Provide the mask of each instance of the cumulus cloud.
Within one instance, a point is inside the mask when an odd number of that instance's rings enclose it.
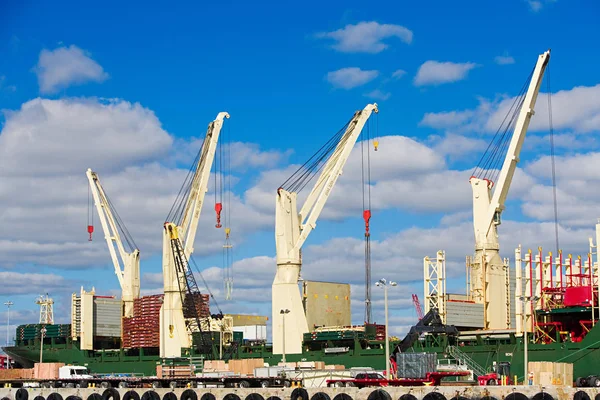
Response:
[[[501,56],[496,56],[494,59],[495,63],[499,65],[506,65],[513,64],[515,63],[515,59],[513,57],[506,54]]]
[[[366,84],[376,78],[380,73],[376,70],[365,70],[355,67],[348,67],[327,73],[326,80],[335,88],[350,89]]]
[[[16,90],[16,86],[12,85],[7,85],[7,83],[6,76],[2,75],[0,75],[0,91],[7,92],[15,92]]]
[[[368,22],[361,22],[357,24],[348,24],[344,28],[331,32],[323,32],[316,35],[319,38],[327,38],[332,39],[336,42],[332,46],[336,51],[351,53],[378,53],[388,48],[388,44],[383,42],[384,39],[395,37],[408,44],[412,43],[413,34],[410,30],[400,25],[388,24],[381,24],[374,21]]]
[[[419,68],[415,77],[414,82],[416,86],[437,85],[459,81],[465,79],[469,71],[477,67],[477,64],[470,62],[463,63],[445,62],[441,62],[433,60],[429,60],[422,64]]]
[[[391,97],[391,93],[389,92],[385,92],[379,89],[375,89],[375,90],[369,92],[364,95],[367,97],[372,98],[376,100],[384,101],[390,98]]]
[[[401,69],[398,69],[392,73],[392,78],[397,79],[399,79],[403,77],[406,73],[406,71]]]
[[[60,47],[54,50],[43,49],[40,53],[38,63],[33,69],[37,76],[41,93],[53,93],[60,89],[65,88],[74,84],[81,84],[92,81],[97,82],[102,82],[108,78],[108,74],[103,70],[102,66],[92,59],[90,54],[74,45],[67,47]]]
[[[85,171],[90,165],[105,171],[117,170],[130,163],[142,162],[159,157],[171,146],[172,138],[162,127],[160,122],[153,112],[137,103],[133,104],[122,100],[103,101],[96,99],[67,99],[53,100],[37,98],[24,103],[19,111],[14,111],[6,113],[6,121],[0,136],[0,174],[13,176],[24,175],[44,176]]]
[[[0,281],[5,282],[3,291],[3,295],[11,295],[52,292],[61,292],[68,291],[72,288],[73,282],[59,275],[48,273],[23,273],[11,271],[2,271],[0,274]]]
[[[600,84],[593,86],[579,86],[566,90],[561,90],[552,94],[552,119],[554,130],[569,130],[579,134],[598,132],[600,128]],[[511,106],[515,102],[515,97],[505,95],[494,99],[479,98],[479,105],[473,109],[426,113],[420,123],[423,126],[427,126],[438,129],[451,129],[456,132],[477,132],[486,133],[495,132],[509,111]],[[527,132],[534,132],[547,131],[549,127],[547,93],[540,92],[535,107],[535,113],[532,118]]]

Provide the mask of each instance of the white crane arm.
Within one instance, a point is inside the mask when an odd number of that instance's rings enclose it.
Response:
[[[534,113],[534,109],[536,101],[542,81],[544,72],[550,58],[550,49],[539,56],[520,112],[516,123],[514,132],[492,197],[485,220],[486,225],[485,235],[487,236],[496,219],[496,214],[502,212],[516,168],[521,150],[530,121],[531,117]]]
[[[124,277],[124,273],[115,248],[115,244],[124,266],[127,259],[132,256],[124,249],[120,234],[107,198],[99,179],[98,175],[90,169],[86,171],[91,191],[108,247],[118,280],[122,290],[125,286]],[[136,248],[133,252],[139,252]]]
[[[337,180],[342,173],[343,168],[367,120],[373,112],[378,113],[377,104],[368,104],[363,110],[356,113],[344,133],[331,156],[324,167],[319,177],[317,182],[308,196],[299,214],[299,220],[301,232],[292,250],[292,252],[301,248],[308,236],[316,226],[316,222]]]
[[[209,124],[199,159],[198,165],[194,176],[190,193],[187,200],[183,221],[180,228],[181,237],[185,237],[184,248],[184,254],[188,260],[193,251],[193,247],[202,207],[206,193],[208,190],[208,184],[220,133],[223,124],[223,120],[230,117],[227,112],[220,112],[214,121]]]

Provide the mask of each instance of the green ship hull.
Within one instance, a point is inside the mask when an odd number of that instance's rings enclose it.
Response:
[[[511,375],[522,381],[524,374],[524,352],[522,339],[513,333],[480,332],[466,339],[464,332],[458,339],[444,336],[426,335],[413,346],[412,350],[437,353],[440,364],[457,362],[455,349],[461,354],[487,371],[491,372],[493,363],[506,361],[511,363]],[[115,373],[128,373],[155,376],[157,365],[174,363],[179,364],[190,364],[190,357],[176,360],[164,359],[158,357],[158,348],[125,350],[102,350],[88,351],[79,349],[76,342],[67,341],[66,343],[45,345],[43,351],[43,361],[87,366],[92,372],[104,374]],[[574,378],[600,374],[600,329],[592,328],[582,341],[576,343],[570,342],[559,342],[544,344],[530,343],[528,347],[528,361],[545,361],[574,363]],[[347,368],[358,367],[371,367],[378,370],[385,370],[385,354],[383,342],[370,342],[369,348],[363,348],[357,340],[356,346],[343,348],[337,353],[328,352],[324,349],[318,350],[307,350],[302,354],[286,355],[287,362],[307,361],[322,361],[329,365],[343,365]],[[4,350],[23,367],[30,367],[39,360],[40,353],[39,342],[32,345],[7,347]],[[270,365],[277,365],[281,360],[281,355],[274,355],[269,346],[240,346],[232,358],[262,358]],[[191,359],[198,359],[194,354]]]

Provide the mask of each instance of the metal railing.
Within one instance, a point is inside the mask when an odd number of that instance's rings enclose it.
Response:
[[[485,369],[481,366],[467,354],[461,351],[458,347],[454,346],[448,346],[448,351],[449,355],[456,359],[460,363],[467,365],[467,367],[473,371],[476,376],[481,376],[486,374]]]

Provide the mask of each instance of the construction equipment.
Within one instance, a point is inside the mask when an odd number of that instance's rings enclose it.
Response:
[[[411,327],[407,334],[397,345],[390,356],[390,360],[395,363],[397,353],[406,351],[412,347],[414,343],[418,340],[421,334],[427,333],[444,334],[450,336],[457,336],[459,332],[455,326],[451,325],[445,325],[442,320],[436,308],[432,308],[418,323]]]
[[[163,261],[164,301],[161,309],[160,320],[160,356],[164,358],[181,357],[181,349],[191,347],[192,342],[191,335],[195,325],[199,331],[201,328],[196,306],[196,296],[199,292],[188,262],[194,250],[194,241],[205,196],[208,189],[209,178],[221,129],[225,118],[229,118],[229,113],[221,112],[214,121],[209,124],[203,144],[193,166],[190,170],[164,225],[163,236]],[[197,313],[192,317],[184,316],[184,305]]]
[[[316,222],[342,170],[359,135],[372,112],[378,113],[377,104],[369,104],[362,111],[357,111],[349,122],[339,131],[283,184],[277,189],[276,204],[276,224],[275,229],[277,269],[272,288],[273,350],[274,354],[298,354],[302,353],[303,334],[308,332],[308,325],[303,309],[298,284],[302,264],[301,249],[308,236],[316,226]],[[298,214],[296,201],[298,192],[310,182],[319,171],[322,172]]]
[[[424,316],[420,302],[417,294],[412,294],[412,298],[415,309],[419,320],[423,319]]]
[[[474,302],[484,304],[485,329],[503,329],[510,328],[511,312],[508,285],[508,265],[500,258],[497,226],[501,224],[501,215],[516,168],[520,153],[540,88],[544,72],[549,61],[550,50],[540,55],[531,76],[526,93],[524,88],[517,97],[490,145],[480,161],[470,180],[473,193],[473,219],[475,238],[475,255],[470,264],[470,294]],[[498,173],[499,166],[503,152],[506,154],[501,168]],[[514,127],[512,137],[508,132]]]
[[[131,235],[125,226],[102,186],[98,174],[89,168],[86,173],[91,191],[104,233],[105,237],[118,280],[122,291],[122,300],[124,305],[123,316],[128,317],[133,316],[133,303],[140,295],[140,252]],[[88,232],[93,231],[93,225],[88,225]],[[126,240],[124,244],[122,237]]]

